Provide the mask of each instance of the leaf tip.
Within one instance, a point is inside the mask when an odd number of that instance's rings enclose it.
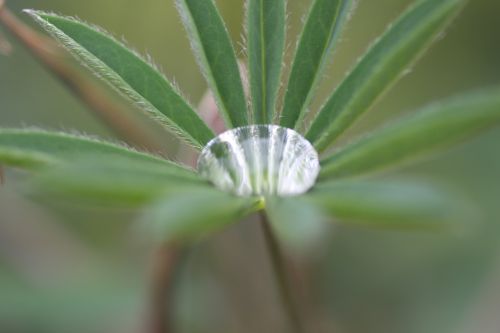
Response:
[[[42,14],[43,13],[38,10],[27,8],[22,10],[23,13],[28,15],[33,18],[38,19],[40,19]]]
[[[22,12],[27,14],[30,15],[34,14],[36,11],[36,10],[28,8],[24,8],[26,9],[22,9]]]
[[[40,10],[27,8],[22,10],[23,13],[28,15],[30,17],[36,22],[40,24],[46,24],[48,20],[48,17],[55,14],[47,12],[42,11]]]

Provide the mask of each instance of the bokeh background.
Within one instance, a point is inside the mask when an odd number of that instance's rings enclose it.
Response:
[[[457,233],[403,232],[336,225],[314,252],[297,259],[307,278],[308,291],[301,307],[313,332],[370,333],[497,333],[500,329],[500,128],[489,132],[450,151],[419,162],[387,177],[411,177],[431,180],[453,189],[475,204],[479,216]],[[134,223],[137,212],[62,204],[49,198],[27,199],[16,188],[23,174],[8,169],[6,184],[0,188],[0,332],[139,332],[144,320],[151,249],[137,235]],[[273,286],[258,229],[253,221],[246,221],[218,235],[194,244],[185,255],[175,290],[175,315],[178,332],[281,332],[285,327]],[[496,0],[471,0],[465,10],[443,37],[418,63],[350,132],[348,136],[376,127],[431,100],[500,83],[500,2]],[[12,11],[29,21],[20,11],[24,8],[43,9],[78,17],[103,27],[117,36],[122,36],[139,52],[149,54],[168,76],[176,81],[190,101],[196,104],[207,88],[197,68],[172,0],[7,0]],[[17,43],[0,29],[14,44],[12,56],[0,56],[0,127],[35,127],[82,132],[110,139],[114,136],[76,99]],[[326,97],[365,49],[413,0],[361,0],[327,72],[320,96]],[[240,55],[244,57],[242,46],[243,0],[217,0]],[[290,13],[288,43],[291,52],[310,0],[288,0]],[[153,129],[165,144],[165,153],[175,158],[182,150],[171,137]]]

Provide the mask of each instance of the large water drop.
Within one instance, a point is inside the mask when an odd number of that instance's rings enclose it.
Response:
[[[268,195],[289,196],[304,193],[313,186],[320,169],[318,155],[312,145],[298,133],[290,129],[273,125],[253,125],[238,128],[224,132],[209,142],[202,151],[198,159],[198,172],[220,189],[241,196],[264,196]]]

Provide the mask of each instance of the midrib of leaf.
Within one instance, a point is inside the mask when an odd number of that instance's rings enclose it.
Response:
[[[238,127],[248,125],[247,103],[236,57],[228,32],[213,0],[196,1],[190,0],[176,0],[177,7],[185,27],[189,35],[189,39],[197,61],[215,97],[219,110],[227,128]],[[204,34],[201,30],[211,28],[207,26],[200,26],[202,19],[211,21],[213,31],[211,36]],[[218,58],[222,57],[226,58],[221,62]],[[218,52],[217,57],[212,58]],[[207,40],[210,36],[212,41]]]
[[[72,55],[113,88],[136,103],[149,116],[160,123],[198,149],[202,148],[207,142],[213,138],[213,133],[167,79],[152,65],[112,37],[100,29],[89,26],[73,18],[65,17],[39,11],[26,10],[52,37],[63,45]],[[123,64],[124,59],[130,63]]]
[[[500,125],[500,88],[497,87],[463,96],[453,98],[447,101],[433,104],[414,114],[385,127],[338,150],[334,154],[322,161],[320,179],[350,177],[378,170],[401,163],[429,152],[446,147],[476,133],[494,126]]]
[[[311,101],[321,77],[320,73],[328,61],[328,56],[333,49],[348,18],[353,6],[353,0],[316,0],[312,6],[302,32],[294,59],[286,93],[285,96],[283,110],[281,114],[280,123],[282,126],[299,129],[306,114],[306,111]],[[329,23],[329,28],[324,41],[320,41],[322,49],[317,59],[308,59],[314,64],[304,69],[305,57],[308,55],[304,53],[309,43],[317,43],[314,28],[317,24],[318,16],[323,14],[320,9],[329,2],[335,6],[334,12]],[[306,80],[302,77],[304,73],[312,73],[312,77]],[[304,82],[306,85],[297,86],[295,82]]]
[[[435,38],[453,19],[464,5],[465,0],[445,0],[441,1],[429,0],[421,0],[407,11],[377,40],[349,74],[339,85],[315,118],[305,137],[312,142],[321,153],[332,144],[337,137],[341,134],[386,91],[400,78],[405,69],[425,52]]]

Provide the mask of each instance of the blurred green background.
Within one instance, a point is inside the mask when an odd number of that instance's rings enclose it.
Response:
[[[297,261],[309,289],[302,308],[312,332],[431,333],[498,333],[500,325],[500,160],[500,130],[495,130],[448,152],[420,162],[388,177],[406,176],[432,180],[453,189],[474,203],[481,216],[459,232],[451,234],[415,233],[336,226],[317,249]],[[0,190],[0,332],[139,332],[144,323],[150,248],[136,233],[133,222],[137,212],[63,205],[48,198],[27,199],[15,188],[22,174],[7,170],[8,181]],[[178,332],[281,332],[284,326],[257,227],[253,221],[247,221],[221,234],[193,245],[184,260],[176,289],[176,317]],[[496,0],[471,0],[465,10],[439,42],[419,62],[351,131],[351,135],[379,126],[388,120],[435,99],[500,83],[500,2]],[[7,3],[13,12],[28,20],[19,10],[26,8],[42,9],[75,16],[103,27],[117,36],[122,36],[139,52],[149,54],[168,76],[176,81],[192,103],[196,104],[206,89],[193,57],[172,0],[93,0],[79,1],[57,0],[14,0]],[[0,127],[35,127],[83,132],[111,139],[113,135],[102,125],[19,45],[6,34],[15,48],[11,56],[0,56]],[[321,94],[325,98],[374,38],[413,1],[409,0],[361,0],[326,75]],[[242,58],[243,0],[217,0]],[[309,0],[289,0],[288,54],[292,52]],[[165,151],[173,156],[179,153],[173,138],[164,135]]]

